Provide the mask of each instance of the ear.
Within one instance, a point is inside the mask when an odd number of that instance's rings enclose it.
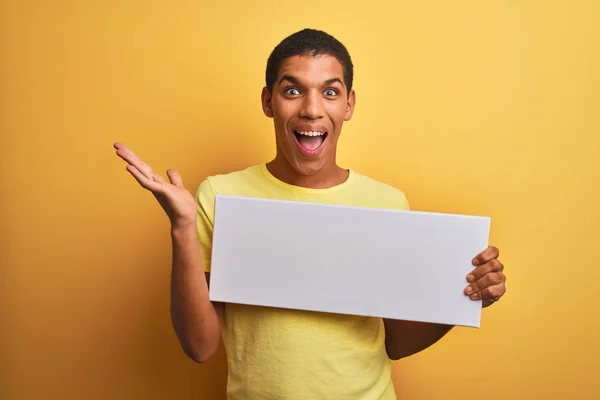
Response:
[[[352,89],[347,99],[346,110],[344,121],[349,121],[352,117],[356,101],[356,98],[355,91]]]
[[[263,111],[266,116],[270,118],[273,118],[273,111],[271,106],[271,102],[272,98],[271,94],[267,87],[264,87],[262,91],[261,98],[262,105]]]

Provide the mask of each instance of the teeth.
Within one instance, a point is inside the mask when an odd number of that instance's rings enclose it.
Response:
[[[319,136],[324,135],[324,132],[308,131],[297,131],[298,134],[309,136]]]

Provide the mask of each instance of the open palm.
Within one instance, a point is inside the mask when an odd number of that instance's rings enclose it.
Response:
[[[184,187],[181,175],[175,169],[170,169],[166,172],[170,182],[168,182],[160,175],[154,172],[152,168],[142,160],[131,150],[121,143],[115,143],[116,154],[128,164],[126,168],[144,189],[151,191],[162,207],[165,211],[174,227],[178,227],[187,226],[195,223],[196,217],[196,205],[195,200],[191,193]]]

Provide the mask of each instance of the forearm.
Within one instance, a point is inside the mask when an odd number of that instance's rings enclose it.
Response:
[[[407,321],[397,320],[384,320],[386,335],[386,347],[389,357],[395,360],[406,357],[419,352],[429,347],[435,343],[448,333],[454,326],[448,325]]]
[[[183,228],[171,228],[173,255],[171,282],[171,316],[173,325],[183,349],[188,356],[198,362],[204,362],[216,351],[219,345],[221,334],[221,328],[218,310],[209,299],[209,293],[200,252],[195,226],[190,226]]]

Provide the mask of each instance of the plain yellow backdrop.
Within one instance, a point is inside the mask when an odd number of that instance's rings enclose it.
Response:
[[[484,310],[481,329],[456,329],[434,347],[393,365],[399,399],[591,399],[600,397],[600,309],[597,302],[599,237],[600,131],[600,3],[596,1],[301,1],[228,2],[156,1],[13,1],[0,2],[1,247],[0,397],[9,400],[40,399],[223,399],[226,373],[223,350],[206,365],[196,365],[183,356],[170,325],[168,298],[170,263],[169,223],[153,197],[138,186],[111,149],[114,141],[127,143],[156,169],[179,168],[190,191],[208,174],[232,171],[274,156],[273,122],[261,114],[260,97],[267,56],[284,36],[307,26],[326,30],[347,44],[355,63],[357,106],[353,120],[344,126],[338,162],[404,190],[413,209],[492,216],[491,243],[499,247],[506,268],[508,292],[501,302]]]

